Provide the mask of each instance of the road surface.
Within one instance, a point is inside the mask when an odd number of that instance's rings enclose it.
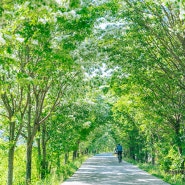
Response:
[[[169,185],[169,184],[154,176],[153,176],[133,165],[124,161],[122,163],[118,163],[117,157],[116,157],[109,153],[104,153],[106,154],[100,154],[90,158],[85,162],[82,165],[76,172],[74,175],[60,185]]]

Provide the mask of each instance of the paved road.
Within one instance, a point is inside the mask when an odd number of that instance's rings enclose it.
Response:
[[[60,185],[122,185],[120,184],[127,185],[169,185],[169,184],[149,174],[135,166],[131,164],[124,161],[122,163],[118,163],[117,158],[115,157],[111,154],[100,154],[90,158],[85,162],[82,165],[73,176],[63,183]]]

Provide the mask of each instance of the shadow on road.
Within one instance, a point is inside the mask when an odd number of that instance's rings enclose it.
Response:
[[[100,154],[93,157],[89,159],[85,162],[83,164],[77,171],[73,176],[63,183],[61,184],[64,185],[113,185],[117,184],[132,185],[169,185],[161,180],[149,174],[135,166],[124,161],[122,163],[118,163],[118,161],[116,157],[109,153],[107,154]]]

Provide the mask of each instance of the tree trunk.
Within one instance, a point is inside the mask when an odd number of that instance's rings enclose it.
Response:
[[[60,158],[60,154],[57,154],[57,171],[59,172],[60,171],[61,163]]]
[[[14,154],[17,141],[20,134],[23,126],[23,122],[22,122],[25,112],[27,105],[27,101],[25,104],[24,111],[21,111],[23,98],[22,96],[23,88],[20,88],[20,99],[19,101],[16,97],[15,99],[12,93],[9,97],[6,93],[2,93],[0,97],[8,114],[7,116],[9,120],[9,139],[8,158],[8,168],[7,181],[7,185],[12,185],[13,183],[13,179],[14,161]],[[13,116],[17,117],[16,116],[17,112],[21,113],[21,122],[20,122],[16,125],[15,121],[12,121]],[[19,102],[19,105],[17,105],[17,102]],[[16,112],[15,110],[16,108]]]
[[[183,146],[182,142],[180,138],[180,129],[178,133],[176,133],[176,141],[178,149],[178,151],[181,157],[182,155],[183,157],[183,151],[184,153],[183,149],[182,145]],[[181,164],[181,170],[184,170],[184,161],[185,163],[184,158]]]
[[[152,165],[155,165],[155,151],[153,147],[152,150]]]
[[[45,178],[48,171],[47,155],[46,150],[46,126],[44,123],[42,126],[42,156],[41,171],[41,179],[44,179]]]
[[[67,164],[69,156],[68,152],[66,152],[65,155],[65,162],[63,163]]]
[[[183,150],[183,146],[182,142],[180,138],[182,136],[180,132],[181,127],[180,122],[181,124],[181,115],[176,115],[175,118],[176,118],[174,124],[174,128],[175,132],[176,136],[175,134],[176,140],[175,140],[178,150],[178,151],[181,157],[182,156],[183,156],[184,151]],[[184,161],[185,163],[184,158],[181,164],[181,170],[183,173],[184,169]]]
[[[38,138],[37,141],[37,150],[38,154],[37,163],[37,168],[38,172],[40,175],[41,178],[41,145],[40,138]]]
[[[29,85],[28,90],[29,88],[28,93],[28,118],[27,129],[28,133],[27,140],[27,144],[26,159],[26,185],[27,185],[31,184],[31,169],[32,165],[31,167],[32,163],[31,165],[32,161],[32,148],[33,142],[32,138],[31,125],[31,109],[32,107],[31,102],[30,87]]]
[[[75,160],[78,156],[79,158],[79,147],[80,141],[78,141],[77,144],[76,148],[73,152],[73,160]]]
[[[73,162],[77,157],[77,152],[79,151],[76,150],[74,151],[73,152]]]
[[[30,185],[31,183],[31,176],[32,162],[32,143],[28,142],[27,145],[27,154],[26,169],[26,185]]]
[[[14,154],[15,146],[14,145],[10,147],[8,153],[8,178],[7,185],[12,185],[13,183],[13,174],[14,160]]]
[[[156,156],[152,155],[152,165],[155,165],[155,157]]]
[[[130,159],[131,157],[134,161],[135,159],[135,148],[132,146],[129,147],[130,155]]]
[[[13,173],[14,161],[14,157],[15,143],[14,139],[15,135],[14,137],[15,131],[15,122],[11,122],[10,120],[9,136],[9,144],[8,159],[8,178],[7,183],[8,185],[12,185],[13,183]],[[11,117],[10,115],[10,119],[11,121]]]

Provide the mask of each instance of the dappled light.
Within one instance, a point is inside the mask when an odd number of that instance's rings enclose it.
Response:
[[[168,184],[153,176],[147,173],[135,166],[128,163],[124,161],[122,163],[118,163],[117,157],[114,156],[110,153],[103,153],[105,154],[100,154],[93,157],[89,159],[85,162],[83,164],[72,177],[67,180],[66,182],[62,183],[62,185],[77,185],[75,184],[84,185],[112,185],[116,184],[135,185],[133,184],[142,185],[168,185]]]
[[[87,161],[69,181],[77,182],[79,175],[83,182],[98,185],[113,183],[122,184],[141,184],[158,185],[161,181],[149,175],[143,171],[123,161],[120,165],[113,155],[102,155],[98,153],[114,151],[119,142],[123,148],[122,152],[124,159],[138,165],[145,170],[172,184],[185,185],[185,179],[185,25],[185,0],[29,0],[0,0],[0,158],[0,184],[5,185],[32,185],[39,184],[56,185],[71,177],[84,161],[91,156],[99,154]],[[121,159],[119,154],[119,163]]]

